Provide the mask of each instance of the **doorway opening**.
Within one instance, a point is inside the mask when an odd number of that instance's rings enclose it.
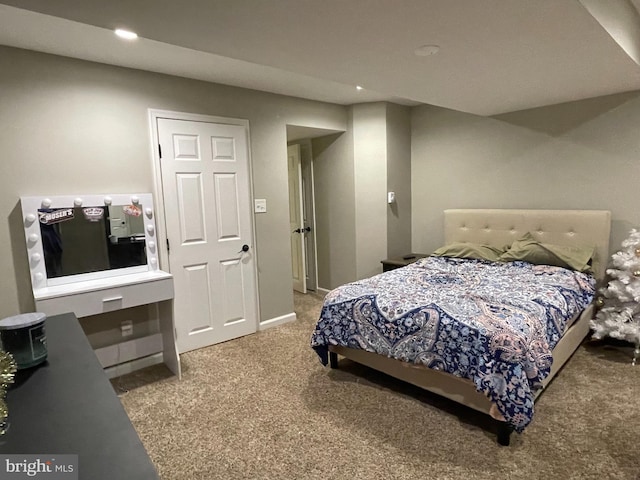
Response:
[[[335,130],[291,125],[287,125],[287,154],[289,197],[290,235],[291,239],[292,282],[293,290],[304,294],[310,291],[316,292],[318,288],[318,276],[317,245],[315,209],[315,193],[314,188],[312,139],[318,137],[339,133]]]

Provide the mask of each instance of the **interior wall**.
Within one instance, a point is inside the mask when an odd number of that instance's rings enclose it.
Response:
[[[640,226],[640,192],[638,188],[640,140],[640,92],[631,92],[539,108],[487,118],[431,106],[415,107],[412,112],[412,237],[414,251],[429,253],[443,243],[442,211],[448,208],[604,209],[612,212],[611,252],[617,251],[631,228]]]
[[[0,46],[0,64],[11,67],[0,69],[0,90],[3,94],[0,112],[0,143],[3,153],[0,183],[0,210],[5,221],[0,224],[0,242],[11,247],[11,254],[0,257],[2,301],[0,305],[0,318],[34,310],[19,202],[20,195],[152,192],[153,184],[148,108],[248,119],[250,124],[250,140],[254,197],[267,199],[267,212],[255,216],[256,245],[261,319],[266,320],[293,312],[288,215],[286,144],[286,123],[336,130],[347,130],[347,109],[342,106],[305,100],[142,71],[111,66]]]
[[[368,278],[382,271],[380,261],[387,257],[387,204],[386,200],[387,184],[387,104],[377,102],[351,106],[353,118],[354,172],[355,209],[356,217],[356,279]]]
[[[328,290],[356,279],[355,209],[352,118],[349,116],[347,132],[325,136],[312,139],[312,148],[314,164],[316,230],[318,279],[318,288]]]
[[[316,215],[318,242],[318,264],[319,286],[326,289],[334,288],[344,283],[371,276],[381,272],[381,260],[411,251],[411,141],[410,108],[385,102],[376,102],[350,106],[350,128],[344,137],[330,136],[313,140],[314,164],[316,176]],[[388,205],[387,191],[396,191],[396,203]]]
[[[392,258],[401,256],[411,252],[411,213],[412,209],[411,188],[411,135],[410,114],[411,110],[409,107],[393,104],[387,104],[387,117],[386,121],[387,135],[387,191],[395,193],[395,203],[387,204],[387,257]]]

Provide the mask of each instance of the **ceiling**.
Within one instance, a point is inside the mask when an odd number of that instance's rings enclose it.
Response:
[[[640,0],[341,0],[0,0],[0,44],[282,94],[341,104],[349,104],[385,100],[407,105],[430,104],[480,115],[489,115],[640,89],[640,66],[632,58],[640,59]],[[136,31],[140,38],[129,43],[116,37],[112,30],[119,27]],[[426,45],[440,46],[436,55],[416,55],[416,49]]]

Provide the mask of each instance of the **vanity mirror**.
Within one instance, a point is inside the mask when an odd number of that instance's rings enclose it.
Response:
[[[149,319],[157,321],[157,332],[97,349],[96,354],[102,365],[116,374],[122,374],[120,369],[163,362],[180,378],[180,362],[175,341],[175,327],[173,321],[173,275],[159,269],[154,208],[151,194],[115,194],[109,195],[53,196],[22,197],[21,202],[27,251],[36,311],[51,315],[73,312],[77,318],[89,317],[148,304]]]
[[[21,202],[33,289],[42,288],[116,276],[157,270],[158,261],[156,248],[154,211],[151,194],[118,195],[57,196],[22,197]]]

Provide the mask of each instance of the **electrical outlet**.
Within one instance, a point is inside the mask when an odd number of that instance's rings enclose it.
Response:
[[[123,337],[129,336],[133,334],[133,324],[132,320],[125,320],[121,322],[121,332]]]

